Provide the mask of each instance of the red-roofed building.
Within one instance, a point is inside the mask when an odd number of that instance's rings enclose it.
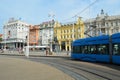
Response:
[[[32,45],[38,45],[39,41],[39,26],[36,25],[32,26],[30,24],[30,28],[29,39],[29,44]]]

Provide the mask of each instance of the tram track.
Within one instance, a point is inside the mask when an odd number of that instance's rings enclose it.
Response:
[[[109,72],[105,70],[104,70],[97,68],[96,70],[94,66],[94,68],[92,67],[82,66],[77,64],[71,63],[73,65],[77,65],[72,67],[74,67],[78,66],[78,70],[79,68],[83,68],[83,70],[88,70],[86,71],[93,72],[91,71],[95,72],[96,71],[108,74],[114,76],[119,77],[120,79],[120,75],[116,74],[112,71],[110,72],[109,70]],[[84,67],[85,67],[85,68],[84,69]],[[87,69],[88,68],[90,69]],[[120,72],[119,71],[119,73],[120,73]]]
[[[49,65],[58,69],[71,76],[76,80],[90,80],[88,78],[83,75],[80,75],[76,72],[71,69],[67,69],[69,68],[66,66],[55,63],[51,62],[51,60],[48,61],[44,60],[40,60],[42,59],[38,60],[34,59],[36,60],[32,59],[30,59],[31,61],[40,62],[44,64],[45,64]]]
[[[77,80],[94,80],[92,79],[97,80],[119,80],[120,76],[119,74],[117,75],[113,73],[110,73],[104,70],[105,71],[97,69],[84,66],[83,65],[81,66],[77,64],[68,62],[69,61],[58,59],[53,60],[55,59],[36,59],[32,58],[29,60],[45,63],[43,64],[47,64],[61,70],[66,73],[68,74]]]

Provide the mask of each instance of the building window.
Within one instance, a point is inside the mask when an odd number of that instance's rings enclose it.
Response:
[[[66,32],[64,29],[64,34]]]
[[[76,35],[74,35],[74,38],[76,38]]]
[[[75,32],[76,32],[75,28],[74,31]]]
[[[61,35],[61,40],[63,38]]]
[[[102,28],[101,31],[103,33],[105,33],[105,28]]]
[[[17,22],[15,25],[17,26]]]
[[[108,27],[108,23],[106,23],[107,28]]]
[[[62,34],[62,29],[61,32]]]
[[[118,26],[118,22],[116,22],[116,26]]]
[[[67,33],[69,33],[69,30],[67,30]]]
[[[69,34],[68,37],[69,39]]]
[[[111,26],[113,26],[113,23],[111,21]]]
[[[115,32],[119,32],[119,28],[118,30],[117,28]]]

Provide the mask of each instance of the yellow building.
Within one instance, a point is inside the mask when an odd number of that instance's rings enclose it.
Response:
[[[81,20],[81,18],[77,18],[79,19],[75,22],[70,23],[66,24],[62,24],[62,26],[60,23],[56,22],[54,26],[54,45],[55,43],[58,47],[59,45],[60,50],[71,51],[71,43],[75,40],[80,38],[84,38],[84,24]]]

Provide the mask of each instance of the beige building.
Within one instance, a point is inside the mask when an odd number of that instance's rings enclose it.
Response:
[[[97,15],[97,17],[96,18],[88,19],[84,21],[85,27],[86,37],[92,36],[105,35],[103,34],[107,35],[110,35],[114,33],[120,32],[120,15],[110,16],[106,13],[105,15],[104,10],[101,10],[101,13]]]

